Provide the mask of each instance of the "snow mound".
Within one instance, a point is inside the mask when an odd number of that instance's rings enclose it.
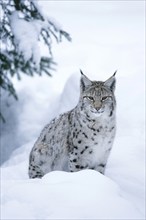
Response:
[[[2,219],[48,219],[117,219],[140,219],[141,216],[137,212],[128,201],[121,197],[120,192],[120,188],[112,181],[108,178],[95,171],[89,170],[85,170],[80,172],[72,173],[67,173],[59,171],[55,171],[48,174],[41,179],[24,180],[10,181],[5,181],[2,185],[2,192],[5,192],[5,196],[2,195]],[[10,190],[6,192],[7,188]]]

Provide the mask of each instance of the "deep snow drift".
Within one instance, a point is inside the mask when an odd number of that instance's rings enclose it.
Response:
[[[6,155],[10,145],[12,150],[16,146],[20,146],[11,155],[10,159],[4,163],[1,169],[1,219],[13,220],[30,219],[36,220],[51,219],[110,219],[114,220],[123,219],[137,219],[141,220],[145,218],[145,173],[144,106],[145,95],[144,80],[144,3],[135,1],[131,2],[108,2],[104,1],[90,2],[47,2],[45,6],[51,14],[64,25],[66,30],[71,33],[73,39],[73,43],[63,43],[54,47],[54,55],[58,64],[58,71],[52,79],[45,76],[41,78],[37,77],[33,79],[26,77],[20,82],[14,81],[18,91],[20,99],[16,106],[14,102],[10,108],[15,118],[11,124],[11,129],[4,131],[2,137],[2,143],[5,148]],[[106,171],[105,176],[95,171],[87,170],[74,173],[67,173],[58,171],[49,173],[41,179],[29,180],[27,174],[29,153],[35,141],[44,125],[51,119],[60,113],[68,110],[75,106],[78,100],[79,92],[79,81],[80,77],[79,68],[82,68],[89,78],[93,80],[105,80],[112,75],[115,70],[118,68],[116,93],[117,101],[117,132],[114,146],[109,159]],[[10,121],[11,116],[7,113]]]
[[[102,175],[95,171],[90,170],[86,170],[71,174],[59,171],[52,172],[46,175],[43,179],[39,180],[33,180],[5,181],[4,185],[2,185],[3,190],[7,190],[9,187],[9,191],[6,195],[5,199],[2,200],[3,206],[2,219],[71,219],[137,219],[141,219],[141,215],[135,207],[128,200],[123,197],[121,189],[112,181],[108,178]]]

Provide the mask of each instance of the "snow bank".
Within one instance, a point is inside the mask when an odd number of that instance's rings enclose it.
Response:
[[[59,171],[52,172],[48,174],[41,180],[37,179],[33,180],[20,180],[14,181],[10,180],[2,182],[2,192],[6,192],[2,196],[2,219],[63,219],[123,219],[141,219],[141,215],[137,211],[130,203],[129,201],[124,199],[121,195],[121,191],[119,187],[112,181],[108,178],[95,171],[86,170],[71,174]]]

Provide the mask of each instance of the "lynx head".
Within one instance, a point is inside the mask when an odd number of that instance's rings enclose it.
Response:
[[[108,79],[105,81],[104,82],[100,81],[92,81],[85,76],[81,70],[80,90],[80,98],[81,108],[84,113],[89,116],[89,114],[92,118],[92,114],[95,118],[96,116],[98,117],[102,115],[106,115],[109,117],[111,117],[113,115],[115,107],[116,102],[115,100],[115,96],[114,94],[116,81],[115,76],[116,72]]]

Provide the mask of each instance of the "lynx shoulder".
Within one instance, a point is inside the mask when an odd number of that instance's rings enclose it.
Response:
[[[103,174],[104,174],[105,169],[110,152],[112,148],[116,130],[116,102],[114,93],[116,81],[115,78],[115,74],[107,80],[103,82],[101,81],[90,81],[81,71],[80,90],[80,97],[77,105],[74,109],[59,116],[51,121],[43,130],[31,151],[29,161],[29,178],[40,178],[47,173],[51,171],[58,170],[73,172],[85,169],[93,169],[98,171]]]

